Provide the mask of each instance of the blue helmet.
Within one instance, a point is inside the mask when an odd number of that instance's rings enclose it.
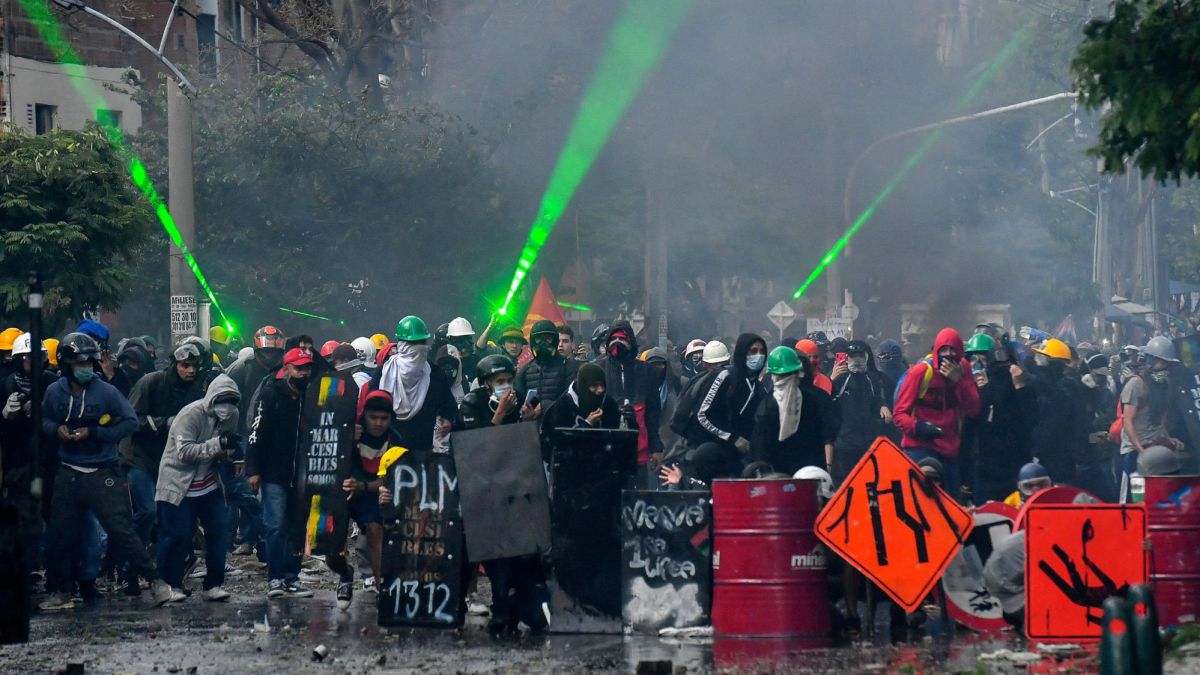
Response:
[[[1040,478],[1049,478],[1047,470],[1040,464],[1035,462],[1031,462],[1023,465],[1020,470],[1018,475],[1017,482],[1020,483],[1029,480]]]

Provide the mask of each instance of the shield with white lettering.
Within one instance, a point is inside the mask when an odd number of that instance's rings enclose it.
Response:
[[[528,422],[456,432],[451,435],[450,441],[457,471],[467,551],[470,561],[475,562],[543,553],[549,550],[551,537],[549,502],[537,422]]]
[[[622,543],[622,618],[627,629],[637,632],[653,634],[664,628],[708,625],[712,594],[711,495],[703,491],[626,491],[622,492],[620,523]]]
[[[300,455],[297,484],[301,495],[302,517],[305,523],[305,553],[312,555],[323,555],[341,550],[344,545],[348,525],[347,494],[342,488],[343,481],[351,476],[354,444],[353,433],[357,408],[358,387],[349,375],[326,372],[307,387],[299,439]]]
[[[381,505],[384,530],[382,554],[382,579],[378,596],[378,625],[386,627],[456,627],[462,625],[462,590],[465,565],[458,488],[454,460],[451,455],[429,451],[405,451],[387,470],[383,485],[392,491],[392,502]]]

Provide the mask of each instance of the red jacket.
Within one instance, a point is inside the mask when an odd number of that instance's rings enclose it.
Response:
[[[930,449],[950,459],[958,458],[962,420],[978,415],[981,406],[979,394],[968,363],[961,357],[964,348],[962,339],[953,328],[944,328],[938,333],[933,350],[934,355],[947,346],[954,348],[960,356],[963,376],[954,384],[935,369],[924,397],[918,398],[919,391],[925,378],[925,370],[931,367],[923,360],[910,368],[897,394],[893,420],[903,434],[901,448]],[[944,432],[944,437],[928,441],[917,440],[913,435],[918,421],[927,421],[940,427]]]

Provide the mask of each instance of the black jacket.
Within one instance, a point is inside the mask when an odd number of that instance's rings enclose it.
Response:
[[[563,394],[543,412],[540,430],[544,460],[549,461],[552,455],[552,450],[559,437],[554,430],[558,428],[593,428],[586,421],[586,415],[581,413],[578,400],[572,389],[568,388],[568,391]],[[599,426],[594,428],[612,429],[620,428],[621,413],[617,402],[606,394],[602,406],[603,411]]]
[[[525,400],[526,393],[532,389],[536,390],[538,398],[544,402],[543,410],[561,396],[575,379],[581,363],[573,359],[569,359],[557,354],[546,364],[535,358],[519,368],[512,384],[522,404]]]
[[[304,394],[295,396],[285,379],[277,379],[265,384],[260,391],[251,414],[246,456],[246,474],[250,476],[260,476],[263,482],[293,487],[296,480]]]
[[[756,410],[750,457],[753,461],[767,461],[775,471],[792,475],[801,468],[809,465],[821,467],[825,465],[824,444],[833,443],[839,432],[837,417],[831,397],[823,391],[808,385],[801,385],[800,390],[803,397],[800,422],[795,433],[782,441],[778,440],[780,420],[778,403],[772,394],[763,397]]]
[[[241,434],[248,436],[249,427],[253,416],[250,412],[256,400],[255,395],[266,377],[272,373],[263,367],[254,356],[244,361],[235,362],[230,368],[227,374],[232,378],[239,388],[240,396],[239,406]]]
[[[744,334],[738,338],[730,365],[709,374],[695,384],[695,402],[685,434],[689,445],[696,447],[705,442],[714,442],[731,445],[741,438],[752,439],[756,412],[765,392],[759,374],[750,373],[746,368],[746,357],[749,349],[755,341],[761,341],[760,337],[750,334]]]
[[[1011,363],[991,365],[988,370],[988,384],[980,390],[981,412],[976,418],[965,420],[963,448],[969,449],[964,458],[964,480],[974,488],[977,504],[989,500],[1001,501],[1012,492],[1016,477],[1021,467],[1032,460],[1032,434],[1038,420],[1038,402],[1035,385],[1028,383],[1020,390],[1014,388],[1008,369]]]
[[[876,371],[868,370],[862,373],[848,373],[833,382],[833,398],[840,423],[834,446],[840,452],[864,454],[879,436],[890,436],[895,432],[895,426],[882,420],[880,413],[880,407],[892,408],[892,401],[888,396],[889,389],[884,375]]]
[[[491,393],[485,386],[473,390],[466,395],[459,407],[464,429],[474,429],[494,426],[492,420],[495,412],[495,408],[490,399]],[[514,405],[504,417],[502,424],[508,424],[520,422],[520,405]]]
[[[444,371],[437,367],[430,367],[430,381],[428,390],[420,410],[408,420],[393,419],[392,430],[401,440],[401,446],[411,450],[426,451],[433,449],[434,431],[438,417],[450,421],[454,429],[463,429],[459,414],[458,403],[451,392],[449,379]],[[370,385],[371,389],[378,389],[383,368],[377,368]]]
[[[627,399],[632,406],[644,405],[644,414],[649,453],[662,453],[663,445],[659,432],[661,413],[661,407],[658,388],[654,384],[654,379],[647,364],[637,358],[638,345],[633,331],[627,321],[619,321],[614,323],[609,332],[622,328],[631,338],[631,352],[623,359],[617,359],[606,355],[595,363],[604,370],[606,382],[606,393],[621,406]]]
[[[23,404],[21,409],[13,417],[6,419],[0,416],[0,450],[2,454],[0,466],[7,472],[27,465],[32,462],[32,439],[35,428],[31,417],[27,415]],[[12,393],[21,393],[23,402],[29,402],[33,395],[31,382],[26,378],[18,380],[17,372],[13,372],[0,380],[0,408],[4,407]],[[58,379],[53,372],[43,371],[40,384],[42,389],[39,395],[44,397],[46,389]],[[47,461],[52,454],[43,450],[42,467],[49,466]],[[43,443],[43,449],[50,444]]]
[[[186,405],[202,398],[203,391],[197,379],[189,383],[180,380],[172,364],[167,370],[154,372],[144,376],[135,384],[128,398],[138,418],[138,427],[132,436],[124,440],[121,445],[121,461],[124,466],[140,469],[156,480],[160,462],[168,437],[169,421]]]
[[[1088,409],[1086,388],[1073,371],[1059,371],[1054,362],[1047,368],[1042,368],[1035,379],[1038,415],[1038,420],[1032,431],[1033,455],[1044,466],[1055,483],[1076,485],[1076,461],[1086,454],[1087,436],[1091,422],[1087,415]]]

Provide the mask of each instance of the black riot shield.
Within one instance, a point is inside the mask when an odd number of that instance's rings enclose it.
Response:
[[[303,433],[299,439],[301,458],[298,487],[300,492],[302,509],[299,514],[306,522],[305,552],[314,556],[337,552],[344,546],[348,524],[347,495],[342,488],[342,482],[351,475],[354,449],[354,429],[357,406],[358,388],[350,375],[326,372],[310,384],[305,393]]]
[[[618,631],[621,612],[621,539],[619,531],[621,491],[630,481],[636,469],[637,430],[559,428],[554,431],[556,437],[551,466],[552,574],[555,612],[551,630],[569,632],[573,629],[590,632],[604,628],[589,628],[586,621],[574,622],[572,614],[609,619]]]
[[[450,440],[458,478],[467,553],[471,562],[545,553],[551,547],[549,502],[537,423],[529,422],[452,433]]]
[[[392,503],[382,505],[384,536],[382,556],[382,576],[378,596],[378,625],[389,628],[414,627],[456,627],[462,625],[464,617],[463,586],[464,570],[462,530],[455,462],[451,455],[426,451],[407,451],[387,468],[384,486],[392,491]]]
[[[661,628],[679,628],[708,625],[712,591],[711,494],[704,491],[623,491],[620,521],[622,542],[622,610],[624,626],[634,632],[657,634]]]

